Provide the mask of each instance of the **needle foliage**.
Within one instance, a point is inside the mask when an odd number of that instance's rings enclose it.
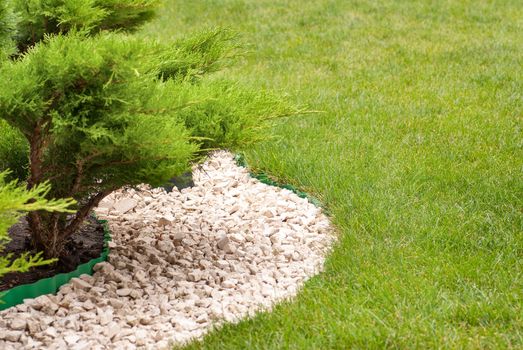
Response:
[[[100,200],[117,188],[145,183],[159,185],[189,169],[190,165],[202,159],[208,151],[218,147],[237,148],[246,146],[264,137],[272,119],[297,112],[270,94],[245,89],[235,83],[210,76],[239,52],[236,36],[226,30],[210,30],[169,43],[140,39],[128,34],[151,16],[156,1],[54,1],[13,2],[11,12],[17,19],[15,32],[3,37],[14,39],[18,52],[0,65],[0,116],[6,123],[4,134],[14,138],[23,135],[24,142],[18,149],[22,157],[5,152],[8,147],[0,147],[0,163],[10,167],[32,188],[42,183],[50,183],[49,198],[74,198],[77,202],[75,215],[69,218],[64,214],[44,212],[30,212],[29,221],[35,248],[43,250],[46,257],[59,257],[63,252],[66,241]]]
[[[5,246],[9,241],[8,231],[9,227],[16,223],[21,216],[30,211],[38,210],[42,210],[66,212],[72,212],[67,208],[74,203],[71,199],[53,200],[44,199],[50,189],[49,185],[44,183],[30,190],[26,189],[15,181],[6,182],[6,178],[9,172],[1,172],[0,177],[0,277],[8,273],[17,272],[25,272],[34,267],[44,265],[52,262],[55,260],[46,260],[39,254],[32,256],[25,254],[13,260],[12,254],[2,254]]]

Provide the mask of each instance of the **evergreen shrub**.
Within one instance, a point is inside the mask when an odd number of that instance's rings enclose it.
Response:
[[[156,1],[136,0],[35,0],[25,1],[11,0],[12,8],[4,7],[2,12],[14,29],[3,33],[5,59],[0,65],[0,117],[10,125],[2,129],[4,134],[24,139],[16,155],[7,155],[0,141],[0,166],[10,166],[21,181],[26,181],[29,190],[48,183],[47,198],[73,198],[76,202],[74,215],[44,211],[31,211],[28,216],[33,246],[47,258],[61,257],[70,234],[76,231],[93,208],[108,194],[121,187],[146,183],[154,186],[164,184],[170,178],[185,172],[213,149],[245,147],[267,135],[272,119],[295,113],[295,109],[268,93],[246,89],[235,83],[211,75],[238,52],[237,39],[227,30],[211,30],[168,44],[136,38],[125,32],[134,30],[152,15]]]

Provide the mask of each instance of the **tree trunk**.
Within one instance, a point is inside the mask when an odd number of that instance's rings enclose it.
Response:
[[[59,258],[63,253],[66,241],[60,238],[61,225],[59,223],[59,214],[52,214],[37,212],[31,212],[28,216],[28,220],[31,233],[32,246],[39,252],[43,252],[43,256],[47,259],[54,258]]]
[[[81,207],[80,207],[72,221],[68,224],[60,234],[61,239],[66,239],[76,231],[91,212],[100,202],[104,198],[112,192],[112,190],[107,190],[98,193],[94,195]]]
[[[102,199],[112,192],[112,189],[95,193],[84,203],[80,206],[74,217],[70,220],[66,220],[66,214],[54,213],[50,213],[39,211],[29,213],[28,218],[33,248],[40,252],[42,250],[44,258],[59,258],[65,255],[64,249],[67,241],[72,234],[77,231],[94,207],[96,207]],[[43,156],[47,144],[46,137],[50,127],[50,119],[44,119],[37,122],[34,128],[32,136],[29,140],[30,146],[30,175],[28,181],[28,188],[30,189],[36,186],[45,180],[43,166]],[[70,196],[73,197],[77,194],[81,186],[82,182],[85,159],[77,163],[77,174],[70,190]],[[58,98],[59,94],[53,98]]]
[[[31,212],[28,217],[33,247],[38,251],[43,251],[44,258],[59,258],[65,255],[64,249],[67,241],[71,235],[77,231],[88,216],[101,200],[107,196],[113,190],[108,190],[96,194],[89,199],[84,205],[80,207],[75,216],[70,220],[66,220],[64,214],[39,212]]]

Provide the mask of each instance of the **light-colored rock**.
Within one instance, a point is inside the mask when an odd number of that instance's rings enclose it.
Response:
[[[225,280],[222,284],[223,287],[228,288],[233,288],[237,285],[238,281],[235,279],[231,279]]]
[[[75,334],[71,334],[66,336],[65,335],[64,339],[67,344],[67,345],[72,346],[74,345],[81,339],[80,336],[79,336]]]
[[[124,302],[118,299],[113,298],[109,300],[109,304],[115,309],[120,309],[124,306]]]
[[[10,321],[10,328],[13,330],[18,330],[22,331],[26,329],[27,325],[27,321],[24,319],[20,318],[16,318]]]
[[[150,325],[152,322],[153,321],[151,317],[141,317],[139,321],[140,324],[143,325]]]
[[[78,278],[72,278],[71,281],[72,285],[76,288],[82,290],[87,291],[92,288],[92,285],[82,279]]]
[[[38,321],[33,319],[29,319],[31,320],[27,321],[27,329],[30,335],[34,336],[37,333],[41,332],[42,328],[41,323]]]
[[[220,238],[217,242],[217,247],[226,253],[234,253],[235,249],[231,247],[229,239],[226,235],[224,235],[220,237]]]
[[[133,289],[133,291],[132,289],[129,295],[131,298],[136,299],[140,298],[143,294],[141,291],[142,290],[137,289]]]
[[[217,247],[223,250],[224,250],[229,243],[229,239],[226,235],[222,235],[217,242]]]
[[[103,200],[102,200],[98,206],[98,208],[107,209],[109,209],[113,207],[114,203],[111,201],[105,199]]]
[[[121,330],[120,326],[116,323],[112,323],[106,327],[106,331],[105,333],[109,341],[114,341],[121,332]]]
[[[108,324],[113,321],[113,315],[109,313],[103,313],[103,314],[99,316],[99,321],[100,325],[104,326]]]
[[[233,215],[234,214],[240,210],[240,206],[236,204],[232,206],[228,211],[229,215]]]
[[[172,242],[166,241],[159,241],[157,245],[159,251],[166,253],[169,253],[174,250],[174,245]]]
[[[40,310],[45,306],[50,305],[48,304],[52,303],[48,296],[47,295],[43,295],[34,299],[26,301],[27,304],[31,307],[36,310]]]
[[[91,310],[95,309],[96,306],[94,304],[91,300],[87,300],[82,304],[81,305],[84,309],[88,311]]]
[[[209,329],[224,322],[235,322],[244,317],[252,316],[260,309],[270,309],[274,303],[294,296],[304,281],[321,270],[324,257],[333,241],[328,220],[319,209],[288,191],[264,185],[249,177],[248,171],[235,165],[231,155],[222,152],[214,155],[209,162],[194,170],[195,187],[167,193],[162,188],[154,189],[144,185],[116,191],[103,200],[98,216],[108,220],[113,234],[109,261],[95,265],[95,276],[83,275],[62,287],[57,294],[26,301],[23,305],[0,312],[0,349],[5,344],[15,344],[22,349],[104,349],[167,348],[204,335]],[[13,343],[5,340],[7,336],[18,341]]]
[[[235,234],[231,234],[231,239],[236,242],[241,243],[245,242],[245,238],[242,234],[236,233]]]
[[[48,336],[54,338],[56,338],[58,336],[58,332],[55,327],[47,327],[44,331],[43,333]]]
[[[171,238],[172,239],[174,243],[178,243],[182,241],[185,237],[186,235],[185,233],[180,231],[177,231],[172,233]]]
[[[133,289],[125,288],[121,288],[123,289],[119,289],[116,291],[117,295],[122,297],[129,296],[131,294],[132,290]]]
[[[161,217],[158,221],[157,225],[161,227],[169,226],[172,225],[172,220],[169,219],[165,217]]]
[[[4,339],[11,342],[18,342],[23,333],[22,331],[6,331],[3,335]]]
[[[229,267],[230,266],[228,261],[224,260],[219,260],[215,263],[220,269],[224,269]]]
[[[134,199],[128,198],[124,198],[114,204],[113,209],[121,214],[124,214],[133,209],[137,206],[138,202]]]
[[[190,331],[199,328],[198,323],[197,323],[191,319],[184,317],[179,316],[170,321],[175,325],[176,329],[180,330],[186,330]]]

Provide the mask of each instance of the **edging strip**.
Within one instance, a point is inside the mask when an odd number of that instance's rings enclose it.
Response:
[[[21,285],[0,293],[0,297],[2,301],[0,304],[0,311],[17,305],[23,303],[24,299],[28,299],[35,298],[42,295],[49,294],[55,294],[61,286],[69,282],[72,278],[77,277],[83,274],[87,274],[92,275],[94,265],[107,260],[109,252],[108,242],[111,241],[110,231],[106,220],[100,220],[96,219],[104,227],[104,246],[100,256],[85,263],[77,266],[75,270],[67,273],[63,273],[50,277],[42,279],[30,284]]]
[[[0,293],[1,300],[0,307],[0,311],[17,305],[23,303],[24,299],[29,299],[48,294],[55,294],[61,286],[67,283],[73,278],[78,277],[83,274],[87,274],[92,275],[94,265],[107,260],[109,252],[108,243],[111,239],[110,232],[108,227],[107,220],[97,220],[103,225],[104,231],[104,247],[100,256],[85,263],[80,265],[73,271],[56,275],[51,277],[42,279],[36,282],[29,284],[21,285]],[[280,184],[274,181],[266,173],[254,173],[249,170],[250,176],[267,185],[273,186],[289,190],[301,198],[305,198],[317,207],[323,207],[320,201],[313,197],[289,184]],[[235,154],[235,162],[240,166],[249,169],[244,156],[241,154]]]

